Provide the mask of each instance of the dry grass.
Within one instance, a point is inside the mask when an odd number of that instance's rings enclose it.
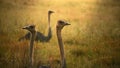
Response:
[[[52,27],[53,36],[49,43],[45,43],[35,42],[35,46],[34,47],[35,51],[34,56],[35,60],[34,61],[35,65],[33,66],[36,68],[39,64],[47,65],[52,62],[52,68],[60,67],[59,60],[60,62],[60,57],[58,45],[56,37],[56,30],[55,26],[58,19],[64,19],[71,23],[71,26],[65,27],[62,32],[63,39],[65,47],[65,52],[67,63],[67,67],[70,68],[119,68],[120,66],[120,41],[120,25],[119,21],[120,23],[119,17],[120,19],[119,12],[119,2],[112,2],[112,0],[101,1],[93,0],[73,0],[60,0],[58,3],[58,0],[30,0],[28,3],[28,0],[20,1],[22,0],[10,0],[12,1],[6,0],[1,0],[0,3],[0,9],[1,7],[0,14],[0,67],[3,68],[27,68],[29,59],[28,60],[29,48],[29,41],[26,41],[18,42],[18,38],[24,35],[27,31],[22,30],[21,28],[26,25],[31,24],[35,24],[37,30],[45,34],[47,34],[47,11],[50,9],[55,11],[55,14],[52,15],[51,25]]]

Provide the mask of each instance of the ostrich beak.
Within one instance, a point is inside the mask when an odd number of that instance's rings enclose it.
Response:
[[[52,12],[50,13],[55,13],[55,12],[50,10]]]
[[[51,13],[55,13],[53,10]]]
[[[21,29],[27,29],[29,27],[24,27]]]
[[[64,24],[66,25],[70,25],[72,24],[66,23]]]
[[[48,10],[49,14],[54,13],[56,12],[49,10],[49,12]]]

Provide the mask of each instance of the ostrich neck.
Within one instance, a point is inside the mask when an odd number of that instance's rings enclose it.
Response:
[[[51,39],[52,35],[50,24],[50,13],[48,13],[48,33],[46,37],[46,41],[49,41]]]
[[[50,28],[50,15],[52,14],[48,13],[48,25]]]
[[[30,48],[32,46],[33,47],[34,42],[35,38],[36,32],[37,31],[31,33],[30,45]]]
[[[61,34],[61,30],[57,30],[57,37],[60,50],[61,58],[65,57],[64,56],[64,51],[62,39]]]
[[[33,63],[34,59],[33,61],[34,53],[34,45],[33,47],[35,38],[36,32],[37,31],[31,33],[30,46],[30,55],[29,53],[30,61],[30,67],[34,66],[33,65]]]
[[[66,62],[64,53],[64,49],[62,40],[61,33],[61,29],[56,28],[58,29],[56,30],[57,32],[57,37],[60,50],[61,57],[62,61],[62,68],[65,68],[66,66]]]

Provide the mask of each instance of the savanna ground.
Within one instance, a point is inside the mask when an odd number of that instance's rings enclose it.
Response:
[[[29,45],[29,41],[25,41],[19,42],[18,40],[21,36],[25,35],[28,31],[20,29],[24,26],[30,24],[35,24],[37,30],[45,34],[46,36],[48,27],[47,18],[47,10],[52,10],[56,12],[52,15],[51,22],[52,32],[53,36],[51,40],[47,43],[35,42],[34,50],[35,48],[34,59],[35,57],[34,64],[35,62],[34,68],[36,68],[38,64],[47,65],[48,65],[48,62],[52,62],[52,67],[55,68],[55,67],[60,68],[59,64],[54,61],[56,60],[60,60],[60,56],[59,51],[56,35],[56,24],[57,20],[62,19],[66,20],[66,21],[70,22],[71,25],[64,28],[62,32],[63,42],[64,42],[65,52],[67,64],[67,68],[120,68],[120,14],[119,16],[120,8],[120,1],[113,0],[59,0],[61,1],[55,0],[0,0],[0,68],[26,68],[28,64]]]

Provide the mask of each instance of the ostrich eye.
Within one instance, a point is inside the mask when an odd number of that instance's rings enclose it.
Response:
[[[30,28],[34,28],[34,26],[30,26]]]
[[[59,22],[60,24],[64,24],[64,22]]]

